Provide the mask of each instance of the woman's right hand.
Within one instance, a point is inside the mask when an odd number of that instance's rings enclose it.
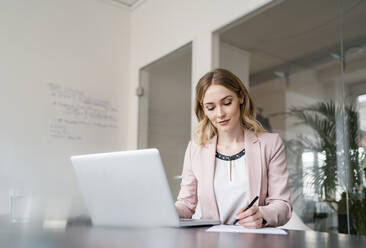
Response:
[[[239,211],[236,215],[237,219],[239,220],[238,223],[244,227],[253,229],[260,228],[263,226],[263,217],[260,211],[258,206],[255,205],[243,212],[241,212]]]

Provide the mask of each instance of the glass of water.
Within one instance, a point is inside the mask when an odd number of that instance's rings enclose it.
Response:
[[[9,193],[9,210],[10,222],[15,223],[25,223],[29,221],[31,209],[32,202],[32,198],[31,193],[23,190],[10,190]]]

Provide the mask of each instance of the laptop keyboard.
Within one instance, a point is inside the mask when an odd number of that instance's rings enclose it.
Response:
[[[180,221],[183,222],[188,222],[201,221],[198,219],[190,219],[180,218]]]

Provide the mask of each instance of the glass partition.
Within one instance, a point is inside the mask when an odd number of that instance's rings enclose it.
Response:
[[[338,213],[343,215],[344,221],[339,222],[340,230],[346,232],[346,225],[348,233],[366,235],[366,179],[365,175],[366,169],[365,130],[366,132],[365,113],[366,71],[366,30],[363,23],[366,23],[366,5],[365,1],[352,1],[352,8],[348,8],[349,1],[343,0],[338,2],[340,10],[340,38],[341,50],[340,50],[342,65],[341,70],[340,81],[344,90],[343,101],[345,108],[345,116],[344,120],[345,126],[345,161],[344,185],[341,198],[338,203]],[[343,224],[346,220],[347,225]]]
[[[250,54],[249,71],[249,89],[258,109],[258,118],[269,131],[279,133],[286,144],[287,160],[290,177],[291,196],[295,214],[311,229],[319,231],[336,232],[366,235],[366,194],[365,190],[366,116],[366,30],[363,25],[366,21],[366,1],[308,1],[293,0],[284,1],[243,19],[220,34],[220,41]]]

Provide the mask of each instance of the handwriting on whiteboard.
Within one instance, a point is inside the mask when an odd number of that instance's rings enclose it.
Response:
[[[50,126],[50,136],[54,138],[59,138],[71,140],[82,140],[81,127],[85,127],[103,129],[113,129],[117,128],[117,118],[118,110],[110,101],[90,96],[88,94],[81,90],[65,87],[55,83],[48,83],[48,87],[51,98],[51,106],[52,116]]]

